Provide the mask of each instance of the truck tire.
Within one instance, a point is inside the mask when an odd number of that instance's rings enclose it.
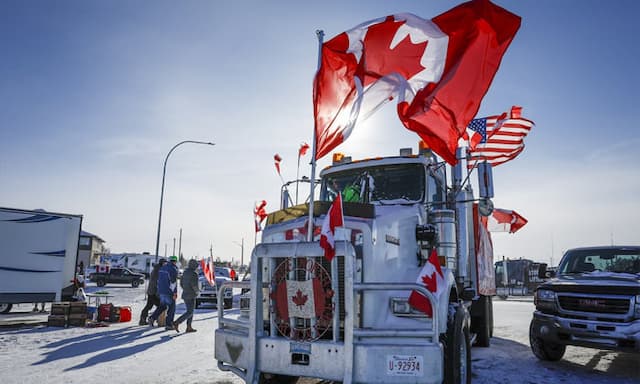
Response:
[[[266,373],[261,373],[258,382],[260,384],[294,384],[298,382],[298,377],[291,376],[281,375]]]
[[[9,313],[12,308],[12,304],[6,303],[0,303],[0,314],[4,314]]]
[[[566,345],[546,341],[534,334],[533,329],[533,321],[531,322],[529,333],[530,344],[533,354],[539,359],[545,361],[559,361],[563,356],[566,350]]]
[[[479,347],[490,347],[490,338],[492,337],[493,319],[493,310],[491,297],[487,296],[481,295],[477,301],[473,303],[472,310],[472,331],[477,335],[475,344]]]
[[[96,281],[96,285],[99,287],[102,287],[106,285],[106,283],[104,279],[99,279]]]
[[[132,286],[133,288],[137,288],[140,284],[140,281],[136,280],[133,280],[132,282]]]
[[[447,327],[447,331],[444,337],[445,363],[444,384],[471,384],[471,351],[469,329],[469,316],[467,310],[460,304],[456,306],[453,318],[448,321]],[[452,313],[453,309],[448,312]]]
[[[233,304],[233,299],[225,299],[223,300],[224,304],[224,309],[228,309],[232,308]]]

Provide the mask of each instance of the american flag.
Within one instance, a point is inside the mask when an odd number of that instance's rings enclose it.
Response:
[[[535,123],[520,116],[520,112],[521,108],[513,106],[509,117],[504,114],[500,116],[493,116],[472,120],[467,128],[480,136],[479,143],[469,151],[472,160],[476,160],[480,161],[487,160],[492,166],[496,166],[514,158],[524,150],[524,138],[529,132]]]

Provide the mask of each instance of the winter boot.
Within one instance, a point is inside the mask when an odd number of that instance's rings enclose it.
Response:
[[[197,330],[193,328],[190,326],[188,326],[185,332],[188,333],[196,332]]]
[[[173,322],[173,329],[175,329],[175,331],[179,333],[180,332],[179,329],[179,323],[175,322]],[[169,327],[168,329],[170,329]]]

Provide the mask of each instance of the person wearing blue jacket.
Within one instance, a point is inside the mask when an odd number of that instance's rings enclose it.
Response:
[[[177,256],[171,256],[168,263],[163,266],[158,273],[157,288],[158,295],[160,296],[160,305],[149,318],[148,322],[150,326],[153,326],[159,315],[166,309],[167,313],[165,323],[165,330],[174,330],[173,323],[175,312],[175,304],[177,297],[177,279],[178,275],[177,260]]]

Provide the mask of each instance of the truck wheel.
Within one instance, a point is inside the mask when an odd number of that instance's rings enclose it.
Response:
[[[477,336],[475,345],[482,347],[490,347],[490,339],[492,335],[493,318],[492,314],[493,310],[491,298],[490,296],[485,296],[481,295],[477,301],[472,305],[472,329]]]
[[[533,329],[533,321],[531,322],[529,333],[530,345],[534,355],[541,360],[548,361],[559,361],[563,356],[566,350],[566,346],[562,344],[553,343],[553,342],[546,341],[534,334]]]
[[[449,384],[471,384],[471,352],[470,343],[468,313],[462,305],[458,305],[452,319],[448,321],[447,331],[444,337],[445,361],[444,383]]]
[[[0,303],[0,313],[3,314],[9,313],[12,308],[12,304],[4,303]]]
[[[289,376],[283,375],[279,375],[267,373],[261,373],[258,382],[260,384],[294,384],[298,382],[298,377]]]
[[[106,284],[105,280],[101,279],[100,279],[98,280],[97,280],[96,284],[98,287],[102,287],[106,285]]]
[[[132,280],[132,286],[133,288],[137,288],[139,286],[140,282],[138,280],[134,280],[133,282]]]
[[[233,300],[231,299],[224,299],[224,309],[228,309],[232,308],[233,304]]]

